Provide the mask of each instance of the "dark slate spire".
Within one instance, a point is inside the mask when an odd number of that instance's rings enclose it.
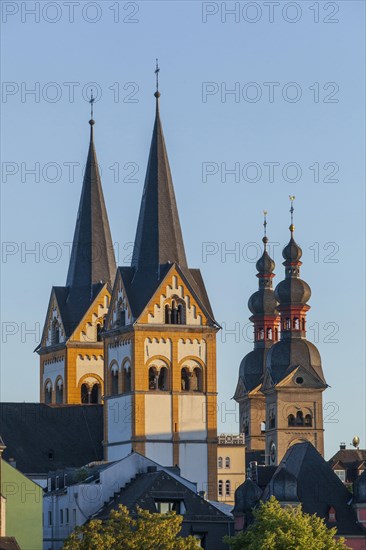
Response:
[[[66,286],[70,288],[70,292],[74,290],[85,293],[90,302],[93,297],[93,286],[102,283],[108,283],[112,286],[116,272],[116,266],[112,240],[102,188],[94,142],[93,127],[95,123],[92,117],[89,122],[90,126],[90,142],[82,190],[74,236]],[[91,106],[95,100],[92,96]]]
[[[159,111],[159,103],[160,93],[158,89],[154,94],[156,98],[156,115],[144,187],[131,265],[138,270],[152,270],[158,275],[162,265],[170,263],[177,263],[183,268],[187,268],[187,263],[171,174]]]

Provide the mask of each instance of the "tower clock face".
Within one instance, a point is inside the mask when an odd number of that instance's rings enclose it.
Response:
[[[274,443],[272,442],[270,446],[270,456],[271,462],[275,462],[276,458],[276,447]]]

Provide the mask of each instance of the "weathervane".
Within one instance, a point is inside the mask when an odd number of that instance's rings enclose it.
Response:
[[[294,204],[295,196],[291,195],[289,195],[289,198],[291,202],[291,206],[290,210],[291,216],[291,220],[290,231],[293,232],[295,227],[294,226],[293,222]]]

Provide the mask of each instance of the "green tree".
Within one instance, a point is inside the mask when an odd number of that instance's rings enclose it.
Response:
[[[335,540],[336,528],[328,529],[323,519],[317,516],[304,513],[300,506],[293,507],[289,506],[282,507],[275,498],[271,497],[266,503],[261,503],[260,507],[252,512],[256,521],[245,531],[233,537],[225,537],[224,541],[230,545],[231,550],[345,550],[344,539]]]
[[[181,527],[183,517],[172,512],[165,514],[151,513],[138,507],[136,520],[131,516],[127,507],[120,505],[118,510],[113,510],[107,521],[93,520],[75,529],[65,542],[62,550],[173,550],[197,550],[200,546],[198,541],[193,537],[178,537]]]

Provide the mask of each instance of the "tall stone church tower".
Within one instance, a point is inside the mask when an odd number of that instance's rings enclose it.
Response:
[[[253,314],[250,318],[254,325],[254,350],[245,356],[240,366],[238,383],[234,398],[239,403],[240,413],[240,430],[246,434],[246,446],[248,451],[264,451],[266,464],[277,466],[290,446],[300,441],[310,441],[320,453],[324,454],[322,395],[327,386],[323,373],[320,355],[316,347],[306,339],[306,316],[310,307],[307,303],[311,295],[310,286],[300,278],[302,250],[294,239],[294,226],[291,219],[290,229],[291,235],[290,241],[283,251],[285,271],[285,279],[279,283],[273,292],[272,281],[275,264],[266,251],[267,237],[263,239],[265,247],[264,253],[257,263],[259,290],[251,296],[248,306]],[[291,208],[291,218],[293,217],[293,202]]]
[[[160,92],[156,91],[156,114],[131,266],[118,268],[104,333],[105,359],[105,459],[114,461],[136,450],[163,465],[180,467],[182,476],[197,482],[199,489],[208,491],[209,498],[217,498],[217,482],[216,357],[216,334],[218,330],[200,271],[188,267],[159,110]]]
[[[266,398],[266,434],[265,443],[267,465],[276,465],[280,462],[291,444],[303,441],[310,441],[320,454],[324,455],[322,393],[327,387],[323,373],[320,354],[316,346],[306,339],[306,315],[310,307],[307,303],[311,295],[310,286],[300,278],[300,271],[302,251],[294,239],[294,224],[290,224],[291,239],[283,251],[285,271],[285,279],[278,284],[275,290],[275,297],[279,304],[281,335],[280,341],[270,348],[266,361],[266,370],[262,390]],[[291,218],[293,213],[293,204],[291,210]]]
[[[52,288],[41,341],[36,350],[40,356],[40,402],[50,404],[100,403],[104,390],[104,355],[101,334],[111,295],[111,289],[116,273],[115,257],[104,199],[94,143],[94,120],[90,119],[90,143],[68,272],[66,286]]]

